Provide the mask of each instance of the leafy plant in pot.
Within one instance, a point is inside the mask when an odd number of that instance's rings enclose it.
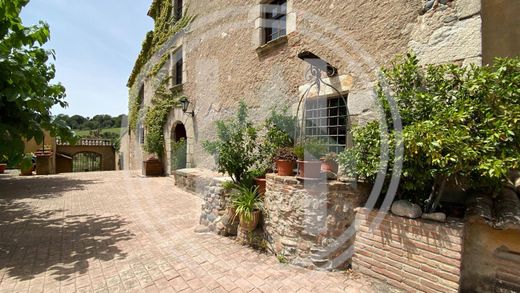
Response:
[[[24,176],[31,176],[34,169],[34,155],[31,153],[26,153],[23,157],[20,163],[21,175]]]
[[[293,149],[294,148],[289,148],[285,147],[287,148],[282,148],[278,149],[274,158],[277,168],[277,172],[279,176],[293,176],[294,172],[293,173],[293,168],[294,164],[297,159],[297,157]]]
[[[254,180],[255,185],[258,187],[258,192],[260,196],[264,196],[266,189],[266,181],[265,176],[269,170],[265,169],[254,169],[249,172],[251,176]]]
[[[298,158],[299,177],[304,178],[312,178],[312,179],[321,177],[321,165],[322,163],[319,159],[327,150],[326,146],[320,140],[316,139],[307,139],[302,143],[295,147],[295,152]]]
[[[6,155],[0,155],[0,174],[3,174],[4,173],[7,166],[8,158]]]
[[[337,173],[338,171],[337,154],[335,153],[332,152],[328,153],[322,158],[321,169],[322,172],[328,172]]]
[[[239,186],[232,200],[232,205],[236,211],[236,216],[238,216],[240,220],[240,227],[244,230],[250,232],[256,229],[259,222],[261,211],[262,206],[262,202],[258,194],[258,187],[256,186],[251,187],[243,186]]]

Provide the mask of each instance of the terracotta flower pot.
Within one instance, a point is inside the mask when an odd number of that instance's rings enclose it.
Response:
[[[298,161],[299,169],[299,176],[303,178],[320,178],[321,176],[321,161]]]
[[[293,161],[283,160],[278,160],[277,162],[276,160],[277,168],[277,172],[279,176],[293,176],[294,172],[293,171],[293,166],[294,162]]]
[[[258,192],[260,196],[263,196],[265,194],[266,190],[266,179],[264,178],[255,178],[255,183],[258,187]]]
[[[7,166],[7,164],[1,163],[0,166],[0,174],[3,174],[4,173]]]
[[[30,168],[25,169],[21,169],[21,175],[24,176],[29,176],[33,175],[33,169],[35,169],[31,166]]]
[[[328,172],[337,173],[338,171],[338,164],[335,162],[330,162],[322,161],[321,166],[321,171],[324,172]]]
[[[240,215],[240,228],[246,231],[251,232],[255,230],[259,222],[260,216],[260,211],[258,210],[254,210],[253,213],[251,221],[247,221],[243,215]]]
[[[227,210],[229,219],[231,224],[235,223],[237,221],[236,208],[231,206],[229,206]]]

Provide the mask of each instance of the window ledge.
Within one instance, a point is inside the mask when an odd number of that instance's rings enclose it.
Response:
[[[287,35],[286,35],[273,40],[268,42],[257,48],[255,49],[260,58],[279,48],[282,46],[286,45],[288,43],[288,39]]]
[[[177,84],[169,86],[168,90],[169,89],[171,91],[182,91],[183,89],[184,83],[180,83],[182,84]]]

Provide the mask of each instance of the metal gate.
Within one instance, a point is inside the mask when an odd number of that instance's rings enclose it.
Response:
[[[187,164],[187,146],[186,141],[183,137],[180,140],[176,142],[172,142],[171,149],[171,169],[173,170],[177,170],[186,168]]]
[[[91,152],[82,152],[73,156],[73,172],[83,172],[100,171],[102,170],[101,166],[102,162],[102,156],[99,154]]]

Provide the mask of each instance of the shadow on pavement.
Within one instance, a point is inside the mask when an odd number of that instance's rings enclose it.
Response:
[[[132,239],[134,235],[124,227],[128,222],[118,216],[102,216],[94,214],[82,214],[66,215],[66,210],[60,209],[53,209],[45,210],[46,202],[41,200],[53,200],[62,196],[64,192],[74,190],[81,190],[96,182],[90,180],[72,179],[64,177],[10,177],[0,179],[0,269],[6,269],[6,275],[20,280],[30,279],[39,274],[50,271],[53,278],[57,280],[66,280],[78,273],[85,273],[89,266],[89,261],[100,260],[105,261],[128,256],[116,244],[121,241]],[[35,207],[30,203],[37,203],[42,209]]]

